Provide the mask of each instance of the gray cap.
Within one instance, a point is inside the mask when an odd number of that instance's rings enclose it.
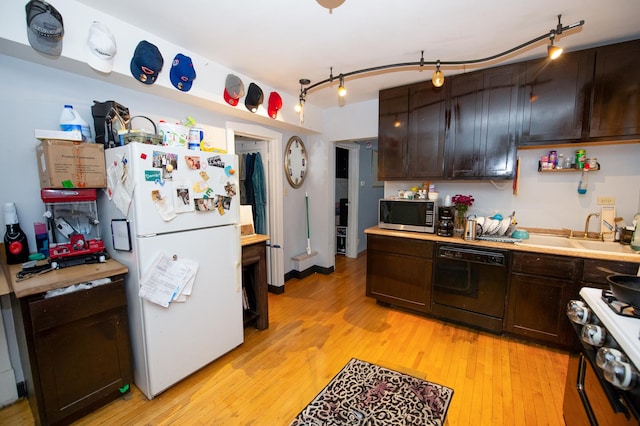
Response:
[[[228,74],[225,83],[224,98],[226,102],[235,107],[238,103],[238,100],[245,94],[244,85],[240,78],[232,74]]]
[[[40,0],[32,0],[25,5],[26,15],[28,41],[33,48],[45,54],[55,56],[60,56],[62,49],[62,40],[64,33],[63,20],[61,15],[52,5]]]

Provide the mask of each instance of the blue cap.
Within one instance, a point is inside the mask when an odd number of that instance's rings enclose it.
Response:
[[[158,48],[154,45],[145,40],[139,42],[136,48],[130,64],[130,69],[132,74],[136,79],[145,84],[152,84],[156,81],[157,77],[161,70],[164,62],[163,58]]]
[[[180,90],[185,92],[190,90],[194,79],[196,78],[196,73],[191,58],[182,54],[177,54],[174,59],[172,65],[170,72],[170,79],[173,86]]]

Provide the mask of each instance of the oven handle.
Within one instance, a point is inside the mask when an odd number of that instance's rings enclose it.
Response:
[[[585,383],[584,383],[587,365],[584,355],[580,352],[578,363],[578,367],[576,387],[578,393],[580,397],[582,403],[585,410],[591,426],[598,426],[597,420],[589,402],[585,389]]]

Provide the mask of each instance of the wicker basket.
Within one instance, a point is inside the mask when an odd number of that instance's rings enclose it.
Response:
[[[145,116],[133,116],[127,123],[127,132],[119,135],[121,145],[125,145],[131,142],[137,142],[146,144],[159,145],[163,144],[163,136],[158,134],[156,125],[152,120]],[[131,129],[132,123],[135,118],[143,118],[147,120],[153,125],[154,133],[149,133],[142,130],[135,130]]]

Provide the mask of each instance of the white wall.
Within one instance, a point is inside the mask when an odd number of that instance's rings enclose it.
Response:
[[[580,172],[542,173],[537,172],[537,164],[542,154],[548,153],[549,149],[518,150],[521,163],[519,194],[515,196],[512,191],[512,181],[453,182],[443,181],[434,181],[442,201],[447,194],[473,195],[476,200],[468,214],[491,215],[495,210],[507,215],[515,211],[520,228],[584,229],[586,216],[592,212],[599,212],[601,206],[597,205],[597,196],[615,196],[617,215],[623,217],[626,223],[630,225],[634,214],[640,210],[640,144],[630,144],[599,146],[582,144],[572,148],[557,148],[559,153],[571,154],[578,148],[585,148],[588,156],[596,156],[603,169],[588,173],[589,184],[587,193],[583,195],[577,194],[577,188],[580,177]],[[386,182],[385,187],[385,196],[397,195],[398,189],[405,189],[418,182]],[[600,221],[592,219],[590,231],[600,231]]]

